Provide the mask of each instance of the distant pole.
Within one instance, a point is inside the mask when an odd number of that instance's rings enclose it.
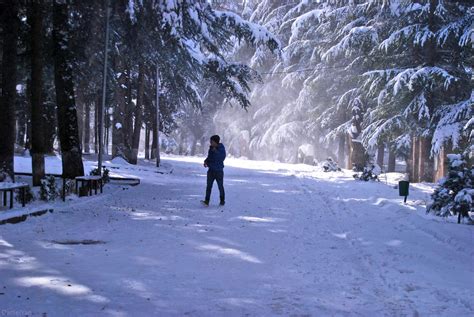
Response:
[[[156,157],[156,166],[159,167],[161,159],[160,158],[160,145],[159,138],[160,118],[159,102],[160,90],[160,84],[161,86],[159,75],[159,69],[157,64],[156,71],[156,127],[157,125],[156,131],[156,135],[154,136],[156,139],[156,153],[155,151]]]
[[[98,164],[98,169],[99,175],[102,175],[103,147],[104,114],[105,109],[106,97],[107,72],[108,49],[109,35],[109,0],[106,0],[106,27],[104,49],[104,65],[103,69],[102,98],[102,102],[98,111],[98,119],[99,123],[98,130],[99,143]]]

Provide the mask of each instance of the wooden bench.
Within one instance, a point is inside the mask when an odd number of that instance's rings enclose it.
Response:
[[[26,190],[29,186],[28,184],[24,183],[23,183],[22,183],[0,182],[0,192],[3,192],[3,206],[7,206],[7,197],[8,191],[10,194],[10,209],[12,209],[14,200],[13,194],[14,190],[19,189],[20,191],[21,199],[22,203],[22,207],[25,207],[26,201]]]
[[[88,189],[89,196],[93,195],[92,194],[92,188],[96,189],[95,190],[95,194],[97,195],[97,191],[99,186],[100,188],[100,193],[103,193],[103,180],[101,176],[94,176],[90,175],[92,176],[80,176],[75,178],[76,186],[75,185],[76,193],[78,193],[78,185],[80,181],[81,185],[81,189],[83,187],[85,182]]]

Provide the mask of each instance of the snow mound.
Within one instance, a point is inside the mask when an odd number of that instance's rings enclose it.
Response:
[[[111,160],[111,163],[119,165],[130,165],[124,158],[120,157],[116,157]]]

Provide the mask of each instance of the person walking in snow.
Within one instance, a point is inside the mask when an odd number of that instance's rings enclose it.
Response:
[[[221,206],[225,205],[225,193],[223,184],[224,174],[224,161],[226,157],[226,151],[224,145],[220,141],[220,137],[217,135],[213,135],[210,139],[210,146],[207,157],[204,161],[204,167],[208,168],[207,177],[207,181],[206,194],[205,199],[201,201],[204,205],[208,206],[209,204],[211,192],[214,180],[217,182],[218,187],[220,195],[220,204]]]

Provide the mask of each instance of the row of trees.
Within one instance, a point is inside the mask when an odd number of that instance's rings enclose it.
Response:
[[[41,1],[33,2],[27,7],[21,5],[18,1],[7,1],[1,3],[2,47],[2,94],[0,103],[1,114],[0,119],[0,132],[2,136],[0,146],[0,171],[3,178],[8,177],[14,179],[15,115],[26,109],[25,105],[17,108],[17,104],[24,100],[17,98],[18,92],[24,91],[22,83],[25,75],[29,77],[28,91],[31,128],[31,145],[32,159],[35,173],[34,181],[35,185],[39,185],[39,181],[44,174],[44,154],[46,150],[45,140],[48,133],[46,127],[50,118],[42,97],[47,86],[43,84],[46,78],[43,71],[44,67],[43,52],[43,34],[47,33],[43,25],[44,14]],[[58,136],[61,142],[64,174],[70,177],[83,174],[82,155],[78,137],[78,127],[74,97],[73,74],[68,38],[70,34],[67,5],[55,2],[51,8],[49,33],[51,50],[53,57],[50,61],[54,69],[50,74],[55,91],[57,105],[56,120],[58,124]],[[25,69],[19,70],[18,64],[28,63],[28,76]],[[23,30],[25,20],[28,20],[29,33]]]
[[[30,149],[33,165],[34,184],[38,185],[44,174],[44,155],[52,152],[57,148],[61,152],[64,176],[71,178],[83,174],[82,152],[98,151],[98,131],[102,90],[106,13],[110,16],[110,37],[108,53],[105,128],[104,132],[106,151],[110,148],[112,156],[121,156],[131,163],[136,163],[142,130],[145,136],[146,157],[153,157],[150,149],[156,146],[156,129],[167,132],[175,128],[177,120],[202,107],[203,100],[212,93],[222,99],[233,99],[243,107],[249,107],[249,84],[259,78],[258,74],[245,64],[232,61],[227,53],[238,40],[252,46],[265,47],[272,52],[278,52],[279,43],[265,28],[242,19],[234,13],[215,10],[206,0],[160,1],[141,1],[125,0],[92,2],[57,0],[46,1],[36,0],[23,2],[8,0],[0,2],[1,62],[0,137],[0,172],[14,179],[14,145]],[[159,127],[156,116],[156,98],[159,91]]]
[[[219,108],[214,114],[214,122],[218,130],[224,131],[224,138],[234,154],[263,159],[275,159],[294,162],[298,160],[298,150],[313,145],[318,159],[324,159],[328,155],[335,156],[349,168],[354,165],[362,168],[371,157],[377,157],[380,164],[384,162],[384,153],[389,153],[387,171],[394,171],[396,157],[405,159],[412,181],[430,181],[444,173],[444,154],[455,151],[472,157],[474,120],[473,41],[474,6],[468,1],[413,0],[333,0],[329,1],[265,0],[261,1],[220,1],[220,5],[237,12],[251,21],[262,24],[279,37],[283,48],[282,58],[271,56],[259,49],[252,49],[245,45],[237,45],[232,53],[236,59],[252,61],[250,65],[264,74],[264,84],[255,86],[251,98],[252,106],[246,116],[233,109]]]

